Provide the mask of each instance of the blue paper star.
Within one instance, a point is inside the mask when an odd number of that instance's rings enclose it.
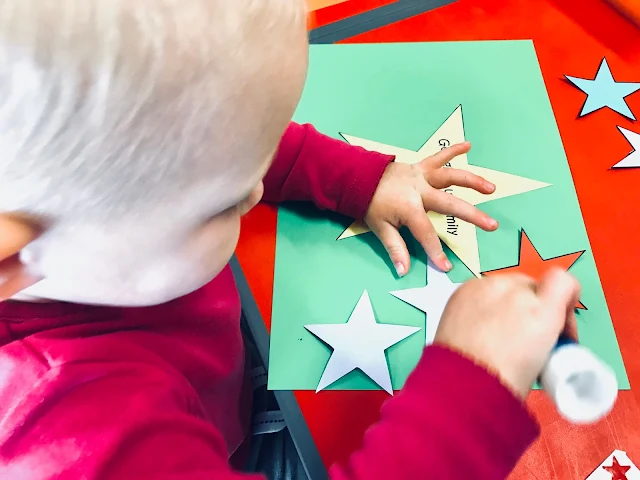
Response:
[[[584,104],[579,116],[583,116],[605,107],[607,107],[635,121],[635,117],[626,102],[625,98],[640,89],[640,83],[636,82],[616,82],[608,65],[606,58],[604,58],[601,63],[595,78],[592,80],[569,76],[565,75],[566,78],[577,87],[587,94],[587,98]]]

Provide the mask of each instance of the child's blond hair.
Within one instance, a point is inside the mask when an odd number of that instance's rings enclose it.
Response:
[[[303,0],[3,0],[0,4],[0,211],[23,211],[51,217],[68,214],[96,217],[119,215],[144,204],[168,198],[186,184],[194,189],[194,178],[211,173],[212,164],[230,174],[241,167],[240,157],[261,154],[261,139],[283,133],[265,130],[264,116],[277,116],[291,108],[287,82],[276,81],[293,61],[300,62],[300,50],[306,48]],[[218,211],[237,199],[215,198],[216,189],[210,187],[201,194],[210,196]]]

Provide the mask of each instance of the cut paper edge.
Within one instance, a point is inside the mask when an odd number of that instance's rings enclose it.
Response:
[[[632,151],[623,159],[611,167],[615,169],[636,168],[640,167],[640,133],[630,130],[620,126],[617,126],[618,129],[632,147]],[[633,138],[638,141],[635,143],[632,139]]]
[[[349,227],[348,226],[336,240],[340,240],[367,233],[372,232],[369,228],[364,222],[360,221],[354,221]]]
[[[332,350],[316,389],[317,393],[329,387],[355,370],[359,370],[383,390],[393,396],[393,389],[390,368],[386,354],[386,350],[420,331],[420,327],[382,323],[378,322],[367,290],[365,290],[352,310],[346,323],[332,324],[314,324],[304,325],[304,328]],[[360,357],[372,363],[368,365],[349,356],[347,348],[340,348],[327,339],[336,334],[331,332],[333,328],[350,324],[360,325],[365,328],[369,325],[376,325],[386,330],[387,334],[390,338],[391,343],[380,352],[374,351]],[[346,363],[347,367],[341,367]],[[383,331],[377,334],[382,335]],[[384,365],[384,370],[380,368]],[[378,372],[374,368],[379,368]]]
[[[551,261],[578,254],[572,263],[565,268],[567,272],[587,250],[581,250],[551,257],[545,259],[542,257],[524,229],[520,229],[519,234],[518,261],[516,264],[482,272],[482,276],[490,276],[494,274],[499,274],[501,271],[513,269],[522,265],[523,239],[525,239],[528,245],[538,257],[541,263]],[[579,298],[575,308],[581,310],[588,310],[588,309]]]
[[[477,175],[481,176],[495,184],[500,185],[500,189],[496,189],[493,193],[486,195],[470,189],[464,189],[470,191],[466,197],[471,197],[473,205],[479,205],[484,203],[534,191],[552,186],[552,184],[500,171],[476,166],[470,164],[466,170]],[[453,187],[460,189],[463,187]]]
[[[437,268],[430,259],[428,260],[427,267],[427,279],[425,286],[392,291],[389,293],[399,300],[412,307],[421,311],[425,314],[425,344],[429,345],[433,343],[445,308],[449,300],[462,283],[454,282],[450,279],[447,273]]]
[[[584,93],[586,97],[579,113],[578,118],[581,118],[585,116],[598,111],[604,108],[608,108],[612,111],[621,115],[629,120],[636,121],[635,115],[629,106],[625,99],[634,92],[632,92],[622,97],[623,102],[626,108],[626,111],[622,112],[607,105],[603,105],[597,108],[587,109],[587,106],[589,98],[589,94],[579,85],[582,81],[591,82],[596,80],[603,66],[605,65],[615,83],[638,83],[636,82],[622,82],[616,81],[607,60],[605,55],[600,62],[595,75],[593,79],[583,78],[567,75],[565,73],[564,77],[575,87]]]
[[[400,290],[388,292],[393,296],[406,304],[426,313],[426,308],[429,308],[422,302],[416,302],[415,300],[416,296],[424,291],[426,287],[417,287],[408,289]],[[418,304],[423,305],[418,307]]]

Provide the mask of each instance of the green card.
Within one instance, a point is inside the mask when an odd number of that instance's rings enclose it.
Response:
[[[524,230],[543,259],[587,250],[569,270],[583,283],[582,301],[587,308],[578,315],[580,340],[615,370],[621,390],[630,388],[582,218],[569,167],[531,41],[501,41],[410,44],[324,45],[312,46],[308,81],[294,121],[312,123],[322,132],[339,139],[341,133],[417,152],[461,104],[464,112],[464,134],[473,144],[468,163],[551,184],[551,186],[478,205],[502,224],[496,233],[476,231],[482,272],[518,264],[520,229]],[[412,253],[412,268],[408,275],[398,280],[381,244],[371,232],[337,241],[352,221],[335,214],[317,211],[309,205],[287,205],[279,208],[269,371],[269,389],[315,390],[332,350],[306,330],[303,325],[345,323],[365,289],[369,292],[377,322],[422,327],[421,331],[386,350],[393,387],[399,390],[419,359],[425,342],[425,314],[390,295],[390,291],[424,286],[426,275],[425,255],[407,232],[403,232]],[[329,389],[352,390],[380,388],[360,371],[356,370],[334,383]],[[455,267],[449,278],[458,282],[472,277],[470,271],[457,259],[450,255]]]

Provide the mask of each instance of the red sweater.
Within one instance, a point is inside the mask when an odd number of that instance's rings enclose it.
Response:
[[[228,266],[205,287],[187,296],[156,307],[124,309],[65,304],[0,303],[0,479],[107,479],[236,480],[255,478],[231,470],[228,459],[246,434],[250,411],[244,384],[244,353],[239,325],[241,304]],[[366,433],[362,449],[353,454],[347,465],[331,467],[332,479],[503,479],[537,434],[537,427],[521,403],[491,375],[468,360],[441,347],[428,347],[402,392],[384,405],[380,421]],[[276,159],[265,180],[265,200],[311,200],[320,208],[332,209],[358,218],[364,214],[390,157],[358,149],[318,134],[312,127],[292,124],[285,134]]]

